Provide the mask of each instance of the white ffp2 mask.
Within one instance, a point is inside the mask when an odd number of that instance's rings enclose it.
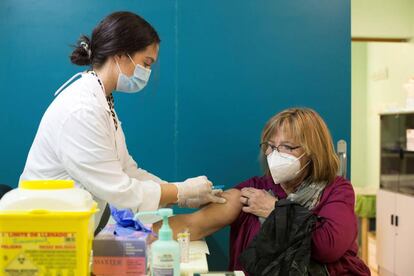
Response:
[[[307,166],[307,164],[302,168],[299,160],[304,156],[304,154],[299,157],[296,157],[290,154],[285,153],[281,153],[276,150],[275,149],[272,153],[267,156],[267,160],[269,169],[274,182],[276,184],[284,183],[293,179]]]

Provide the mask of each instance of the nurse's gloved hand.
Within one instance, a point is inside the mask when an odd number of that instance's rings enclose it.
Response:
[[[212,190],[212,183],[204,176],[198,176],[200,177],[190,178],[183,182],[175,183],[173,184],[177,186],[178,192],[178,205],[181,207],[197,208],[201,206],[211,202],[218,203],[225,203],[226,201],[224,198],[220,197],[222,190]]]
[[[198,208],[209,203],[218,203],[222,204],[226,203],[226,199],[220,196],[223,192],[223,190],[219,189],[217,190],[213,190],[209,193],[204,196],[195,198],[187,198],[183,204],[183,207],[192,208]]]

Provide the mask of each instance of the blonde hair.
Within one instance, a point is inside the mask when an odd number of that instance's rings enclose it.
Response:
[[[262,132],[261,138],[261,142],[265,142],[269,141],[280,131],[291,136],[304,150],[306,155],[310,158],[309,171],[309,176],[312,181],[328,181],[330,184],[335,178],[339,168],[339,160],[334,150],[333,142],[329,131],[325,123],[318,113],[311,109],[307,108],[291,108],[283,111],[272,117],[266,124]],[[266,175],[271,175],[267,165],[265,153],[261,152],[261,161],[264,166]]]

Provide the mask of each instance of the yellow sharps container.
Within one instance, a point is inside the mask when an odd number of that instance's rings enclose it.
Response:
[[[0,202],[0,276],[18,275],[33,276],[78,276],[89,275],[92,261],[92,256],[91,252],[94,229],[94,214],[97,210],[96,205],[90,193],[82,189],[76,188],[72,180],[37,180],[35,181],[22,181],[17,189],[11,191],[4,195]]]

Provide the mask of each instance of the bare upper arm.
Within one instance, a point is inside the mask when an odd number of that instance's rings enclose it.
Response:
[[[177,233],[187,229],[190,231],[192,241],[193,240],[197,240],[205,237],[232,223],[237,218],[241,211],[242,205],[240,202],[240,191],[236,189],[231,189],[223,192],[222,196],[228,201],[224,204],[212,203],[197,211],[190,214],[178,215],[171,218],[169,220],[170,225],[174,232],[174,238]],[[154,225],[154,229],[157,233],[160,226],[160,222]]]
[[[201,238],[207,236],[224,227],[231,224],[238,216],[240,213],[242,208],[242,204],[240,202],[240,191],[236,189],[231,189],[223,192],[222,196],[226,198],[227,202],[223,204],[214,203],[210,204],[198,211],[192,214],[190,221],[193,231],[197,233],[196,237]]]
[[[215,203],[214,204],[210,204],[201,210],[199,211],[200,215],[206,219],[213,220],[212,224],[216,224],[222,227],[226,226],[232,223],[238,216],[242,208],[242,204],[240,202],[240,191],[236,189],[225,190],[222,195],[227,201],[227,202],[223,204],[219,204]]]

